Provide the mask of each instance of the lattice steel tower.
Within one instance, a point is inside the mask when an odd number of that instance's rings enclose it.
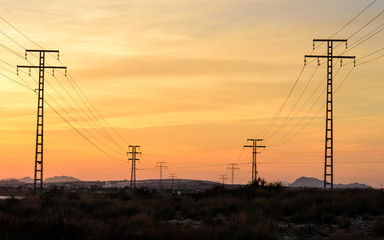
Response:
[[[169,178],[171,178],[171,189],[173,189],[174,185],[174,179],[178,177],[177,176],[176,173],[169,173]]]
[[[40,195],[43,190],[43,156],[44,122],[44,77],[45,69],[67,69],[66,67],[60,66],[45,66],[45,53],[57,53],[57,59],[59,59],[59,51],[55,50],[26,50],[25,56],[27,60],[27,52],[35,52],[39,53],[39,66],[28,66],[18,65],[16,69],[23,68],[38,68],[39,70],[39,83],[38,81],[39,88],[34,90],[38,90],[38,97],[37,120],[36,137],[35,158],[34,181],[34,194],[35,196],[38,188],[40,189]]]
[[[225,180],[229,179],[225,176],[227,175],[220,175],[219,182],[220,184],[220,180],[223,186],[225,185]]]
[[[257,174],[258,174],[257,170],[257,166],[256,162],[257,158],[257,154],[261,153],[256,151],[258,150],[256,149],[261,148],[266,148],[266,146],[259,146],[258,147],[257,142],[262,141],[264,141],[264,139],[247,139],[247,141],[251,141],[252,143],[252,145],[244,145],[244,147],[247,147],[252,148],[252,183],[255,183],[257,180]]]
[[[157,168],[158,168],[160,172],[160,176],[159,180],[160,190],[164,189],[163,188],[162,181],[162,170],[166,168],[167,168],[166,163],[167,162],[157,162],[158,165],[154,167]]]
[[[141,160],[137,158],[137,154],[142,154],[136,150],[140,149],[140,146],[129,145],[128,148],[129,149],[127,153],[128,156],[131,155],[131,158],[128,158],[128,162],[131,161],[132,161],[131,171],[131,175],[130,188],[136,188],[136,161],[137,161]]]
[[[227,169],[231,170],[231,183],[233,186],[234,182],[234,178],[235,170],[237,170],[240,168],[234,166],[237,166],[237,163],[229,163],[230,167],[227,167]]]
[[[333,59],[337,58],[342,60],[344,58],[355,59],[355,56],[333,56],[333,42],[345,42],[347,48],[347,39],[313,39],[313,45],[315,49],[315,42],[327,42],[327,55],[305,55],[305,59],[308,58],[327,58],[327,83],[326,106],[326,123],[325,146],[325,153],[324,176],[324,189],[327,189],[328,184],[332,190],[333,188],[333,162],[334,164],[333,158],[334,154],[333,153]]]

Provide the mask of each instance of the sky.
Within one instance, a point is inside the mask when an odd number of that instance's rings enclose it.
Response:
[[[258,174],[268,181],[293,181],[302,176],[324,178],[325,92],[326,61],[309,60],[304,68],[304,54],[325,54],[327,45],[317,44],[313,50],[313,38],[328,38],[338,31],[334,38],[348,39],[348,52],[343,45],[335,47],[335,54],[356,56],[356,68],[351,60],[335,61],[335,90],[341,84],[334,97],[334,183],[362,182],[380,188],[384,183],[384,128],[383,65],[382,50],[384,13],[384,2],[377,1],[344,28],[342,28],[372,2],[359,0],[321,1],[294,0],[286,1],[247,0],[209,1],[98,0],[60,1],[22,0],[18,1],[2,0],[0,4],[0,93],[0,179],[33,176],[35,143],[37,96],[34,92],[38,76],[36,71],[21,70],[16,76],[16,65],[38,65],[37,54],[28,54],[28,61],[24,60],[25,49],[49,49],[60,50],[60,61],[52,54],[47,55],[47,64],[51,66],[68,66],[67,76],[60,70],[46,72],[46,102],[44,134],[44,178],[63,175],[76,177],[82,180],[121,180],[130,178],[130,167],[127,158],[128,145],[140,145],[142,153],[137,172],[137,179],[159,178],[159,170],[154,168],[157,162],[166,162],[168,167],[163,174],[166,179],[170,173],[176,173],[177,178],[219,181],[220,175],[226,174],[229,182],[232,175],[227,168],[229,163],[237,163],[239,168],[235,173],[234,183],[247,183],[251,177],[251,150],[243,147],[249,138],[263,138],[265,147],[258,156]],[[279,116],[272,121],[280,108]]]

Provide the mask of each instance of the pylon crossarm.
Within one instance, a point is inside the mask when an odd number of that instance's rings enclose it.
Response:
[[[347,39],[313,39],[313,42],[325,42],[329,41],[338,42],[347,42]]]
[[[355,56],[335,56],[319,55],[305,55],[305,58],[336,58],[340,59],[344,58],[351,59],[355,59]]]
[[[63,66],[45,66],[42,68],[55,69],[67,69],[67,67]],[[30,68],[28,69],[35,68],[40,68],[40,66],[33,66],[21,65],[17,65],[17,68]]]

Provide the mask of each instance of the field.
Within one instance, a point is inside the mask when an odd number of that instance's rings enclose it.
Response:
[[[179,194],[168,192],[151,192],[146,189],[141,189],[131,192],[121,189],[102,194],[84,194],[53,188],[46,191],[42,197],[0,200],[0,239],[166,239],[170,240],[175,239],[284,239],[384,239],[384,192],[379,190],[351,190],[325,191],[317,189],[287,189],[275,184],[267,187],[249,186],[232,190],[219,187],[201,193]]]

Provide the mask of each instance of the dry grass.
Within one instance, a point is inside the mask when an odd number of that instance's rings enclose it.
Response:
[[[313,189],[291,190],[269,185],[263,188],[252,186],[231,190],[227,190],[219,188],[200,193],[177,196],[171,194],[157,193],[150,193],[142,190],[137,193],[115,192],[103,197],[83,196],[56,189],[49,190],[42,198],[28,198],[20,200],[0,200],[0,239],[170,239],[266,239],[279,239],[279,230],[275,223],[281,221],[296,224],[336,224],[340,229],[332,234],[331,238],[345,239],[362,237],[373,239],[383,237],[383,219],[379,216],[384,216],[384,193],[376,190],[348,190],[329,192]],[[355,215],[364,216],[375,221],[369,231],[358,235],[347,232]],[[190,224],[175,224],[168,222],[175,219],[190,219]]]

